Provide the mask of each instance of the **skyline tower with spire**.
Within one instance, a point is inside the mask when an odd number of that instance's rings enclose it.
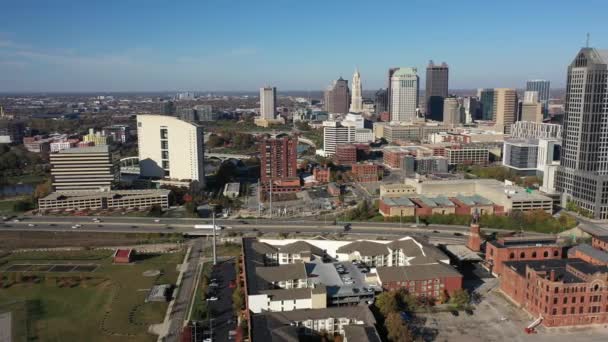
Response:
[[[362,88],[360,73],[356,67],[353,76],[352,85],[351,102],[349,111],[355,113],[361,113],[363,109]]]

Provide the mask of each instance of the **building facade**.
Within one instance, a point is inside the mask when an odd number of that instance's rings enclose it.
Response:
[[[353,75],[352,86],[352,93],[350,107],[350,112],[357,113],[362,113],[363,109],[362,86],[360,73],[359,73],[358,68]]]
[[[334,81],[330,87],[325,91],[324,96],[325,110],[330,113],[347,114],[349,109],[350,101],[350,91],[348,85],[348,81],[343,79],[340,77],[339,79]]]
[[[486,242],[486,250],[485,263],[492,273],[497,275],[501,275],[506,266],[503,264],[510,261],[528,261],[552,259],[560,259],[564,257],[564,247],[558,244],[556,237],[506,237],[493,241]]]
[[[391,123],[413,122],[416,121],[417,117],[419,90],[419,79],[416,68],[406,67],[394,71],[391,78],[391,92],[390,96],[391,106]]]
[[[562,205],[566,205],[568,201],[572,201],[581,208],[590,212],[595,219],[608,219],[608,164],[606,160],[608,156],[608,107],[605,102],[608,97],[608,50],[599,50],[592,48],[582,48],[568,68],[568,75],[563,133],[561,164],[557,172],[556,187],[558,191],[562,192]]]
[[[141,177],[160,179],[161,178],[197,181],[202,185],[205,181],[204,172],[204,132],[202,127],[194,123],[187,122],[174,117],[159,115],[137,115],[138,146]]]
[[[356,132],[357,128],[353,126],[343,126],[340,122],[334,121],[323,121],[323,133],[324,141],[323,151],[325,156],[332,156],[336,153],[337,147],[341,145],[346,144],[354,143],[356,140]]]
[[[451,127],[457,126],[464,122],[464,111],[457,98],[453,97],[445,97],[444,101],[442,106],[443,110],[442,118],[444,125],[449,126],[453,126]]]
[[[550,97],[550,81],[544,80],[528,80],[526,83],[526,91],[536,91],[538,94],[538,101],[541,103],[543,115],[545,116],[548,114],[548,109]]]
[[[276,107],[276,87],[264,87],[260,89],[260,117],[264,119],[273,120],[275,119]]]
[[[75,148],[65,149],[58,152],[50,154],[52,186],[53,190],[58,192],[69,191],[97,191],[101,190],[110,191],[113,182],[117,179],[116,172],[108,146],[92,146],[94,147]]]
[[[268,139],[260,144],[260,167],[261,165],[260,176],[261,182],[264,183],[271,181],[288,180],[297,178],[297,140],[289,137],[282,137],[284,138]]]
[[[517,92],[515,89],[505,88],[494,88],[493,115],[493,120],[497,126],[504,126],[505,133],[509,133],[511,125],[517,121],[518,115],[518,101]]]
[[[426,90],[425,94],[426,98],[426,118],[437,121],[444,121],[444,100],[448,95],[449,68],[447,64],[443,63],[440,65],[435,65],[431,60],[426,69]]]

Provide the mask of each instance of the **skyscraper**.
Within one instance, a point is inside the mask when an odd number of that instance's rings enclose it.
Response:
[[[504,132],[509,134],[511,125],[517,120],[518,106],[518,99],[516,90],[508,88],[494,88],[493,114],[494,116],[493,120],[497,126],[504,126]]]
[[[391,81],[392,77],[395,71],[396,71],[400,68],[394,67],[393,68],[389,68],[388,72],[387,87],[387,109],[390,114],[391,110],[391,93],[392,95],[391,86],[392,88]]]
[[[362,94],[362,87],[360,75],[358,68],[353,75],[352,86],[352,92],[350,108],[350,112],[357,113],[361,113],[363,108],[362,107],[363,103]]]
[[[330,113],[344,114],[348,113],[350,101],[350,92],[348,86],[348,81],[341,77],[337,80],[333,81],[332,85],[328,87],[324,94],[325,106],[325,110]]]
[[[608,108],[605,103],[608,98],[608,50],[600,50],[593,48],[582,48],[569,66],[568,71],[563,128],[563,134],[561,164],[557,172],[556,183],[556,189],[562,193],[562,205],[566,206],[570,202],[590,213],[593,218],[604,220],[608,218]]]
[[[447,97],[444,99],[443,110],[443,122],[445,125],[456,126],[462,123],[464,120],[463,116],[464,112],[462,107],[456,97]]]
[[[416,68],[408,67],[402,67],[404,68],[399,68],[392,73],[391,82],[391,98],[390,96],[391,119],[391,123],[412,122],[416,121],[417,114],[419,91],[419,79]]]
[[[323,142],[325,147],[323,148],[325,157],[330,156],[335,154],[339,145],[341,145],[356,142],[356,135],[357,127],[349,125],[350,126],[344,126],[341,122],[331,121],[323,121],[324,138]]]
[[[374,100],[376,114],[380,114],[380,113],[388,111],[388,93],[387,89],[380,89],[375,93]]]
[[[525,91],[524,95],[524,99],[521,105],[521,111],[520,120],[523,121],[535,122],[539,123],[542,122],[543,117],[542,108],[542,104],[538,100],[538,91]]]
[[[550,82],[545,80],[530,80],[526,82],[526,91],[534,91],[538,92],[538,101],[542,104],[543,110],[544,115],[546,116],[548,112],[548,107],[550,96]]]
[[[260,117],[264,119],[275,120],[276,104],[276,87],[264,87],[260,89]]]
[[[116,172],[108,146],[99,146],[76,148],[68,148],[55,153],[50,154],[52,185],[53,190],[58,191],[91,191],[110,190],[113,182],[116,180]]]
[[[197,181],[204,186],[204,135],[203,128],[199,125],[181,120],[177,118],[159,115],[137,115],[137,130],[140,171],[141,177],[152,178],[164,178]]]
[[[426,70],[426,90],[425,94],[426,98],[426,118],[438,121],[442,121],[443,117],[443,112],[444,98],[446,98],[448,94],[448,89],[449,69],[447,64],[443,63],[440,65],[435,65],[431,60]]]
[[[481,112],[481,118],[478,119],[489,121],[494,119],[494,89],[490,88],[488,89],[482,89],[478,90],[480,102]]]
[[[464,98],[463,99],[463,105],[465,118],[464,123],[471,123],[475,120],[480,119],[479,115],[481,111],[479,110],[480,104],[479,106],[478,98],[474,97],[466,97]]]
[[[260,144],[261,172],[260,178],[263,184],[271,180],[276,181],[293,179],[297,177],[297,139],[288,137],[282,137],[284,138],[268,139]]]

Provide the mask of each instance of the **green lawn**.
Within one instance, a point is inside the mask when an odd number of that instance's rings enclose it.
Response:
[[[183,253],[167,254],[148,257],[134,264],[128,265],[112,265],[111,253],[106,252],[105,257],[96,251],[75,252],[31,253],[10,256],[0,259],[0,263],[5,263],[0,268],[5,283],[10,282],[11,273],[2,271],[12,264],[29,262],[36,263],[95,263],[101,266],[93,273],[35,273],[44,277],[38,283],[23,280],[0,291],[0,311],[12,302],[24,303],[27,314],[27,328],[22,327],[14,333],[16,341],[25,340],[19,336],[27,335],[29,340],[48,341],[154,341],[156,337],[147,333],[149,324],[162,322],[168,303],[145,303],[144,299],[152,285],[166,283],[175,283],[177,276],[176,265],[183,260]],[[69,286],[60,287],[56,277],[75,277]],[[161,270],[161,275],[157,277],[145,277],[141,274],[149,269]],[[19,314],[18,306],[11,304],[15,309],[15,314]],[[80,277],[92,277],[80,282]],[[27,333],[22,333],[25,328]]]

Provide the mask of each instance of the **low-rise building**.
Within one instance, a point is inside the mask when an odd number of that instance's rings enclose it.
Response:
[[[441,263],[427,265],[393,266],[377,267],[378,280],[384,290],[406,289],[410,293],[420,297],[432,298],[437,299],[444,295],[451,295],[457,290],[462,289],[463,277],[460,273],[451,266]]]
[[[54,192],[38,200],[38,206],[40,211],[74,209],[78,210],[87,209],[107,209],[130,208],[149,208],[153,206],[159,206],[165,209],[169,207],[169,202],[168,197],[171,191],[162,189],[156,190],[126,190],[104,191],[77,191],[71,192],[67,191],[61,192]]]
[[[378,174],[380,170],[379,166],[375,164],[371,163],[366,163],[364,164],[356,164],[352,165],[352,169],[351,170],[356,182],[376,182],[380,179]]]
[[[500,280],[500,289],[504,294],[534,317],[540,317],[543,325],[550,327],[587,325],[608,323],[608,270],[608,266],[598,266],[579,259],[558,259],[552,260],[506,261]]]
[[[555,237],[547,237],[532,236],[528,237],[504,237],[494,241],[489,241],[486,243],[485,264],[492,273],[497,275],[501,275],[506,266],[505,263],[511,261],[523,261],[553,259],[561,259],[564,255],[564,247],[560,245]]]
[[[489,162],[489,151],[487,148],[467,147],[466,145],[463,147],[452,147],[446,148],[446,157],[448,161],[448,164],[452,166],[457,165],[487,165]]]
[[[433,215],[448,215],[452,214],[461,215],[472,215],[476,213],[482,215],[487,214],[489,215],[494,214],[498,211],[495,205],[487,199],[478,195],[464,195],[460,194],[454,197],[438,196],[431,197],[417,194],[407,194],[401,197],[381,197],[379,201],[379,210],[380,214],[386,217],[413,216],[423,217]]]
[[[334,161],[335,161],[337,165],[351,165],[356,164],[357,160],[357,149],[355,145],[351,144],[344,144],[336,146],[336,153],[334,157]]]
[[[387,217],[400,217],[415,216],[416,206],[409,198],[405,197],[384,197],[379,200],[379,211],[382,216]]]
[[[327,167],[322,168],[320,167],[315,167],[313,170],[313,176],[315,181],[321,183],[328,183],[330,180],[331,172],[331,168]]]
[[[416,193],[416,188],[410,185],[402,183],[398,183],[394,184],[380,184],[380,197],[401,197],[405,195],[414,194]]]
[[[583,243],[568,249],[568,258],[575,258],[583,260],[591,264],[595,265],[599,265],[608,266],[608,252],[601,249],[595,248],[588,244]]]

